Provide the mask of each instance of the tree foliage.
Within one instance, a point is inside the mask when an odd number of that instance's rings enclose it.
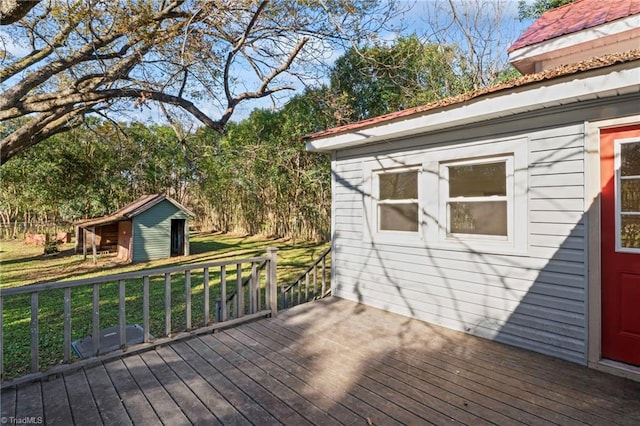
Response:
[[[573,2],[576,0],[534,0],[533,2],[525,0],[519,0],[518,5],[518,16],[521,21],[528,19],[536,19],[541,16],[544,12]]]
[[[470,88],[470,81],[465,74],[466,70],[466,62],[451,45],[421,42],[416,35],[396,40],[392,45],[379,45],[369,46],[359,49],[353,48],[337,60],[331,74],[331,88],[338,95],[346,95],[347,101],[350,107],[353,120],[359,120],[427,103],[432,101],[464,92]]]
[[[325,155],[306,152],[300,136],[372,115],[393,111],[455,94],[469,85],[463,62],[454,49],[420,42],[416,37],[410,37],[385,46],[371,46],[349,51],[337,61],[328,85],[311,88],[292,98],[279,110],[257,109],[239,123],[229,121],[224,134],[205,126],[195,130],[172,129],[180,123],[168,125],[133,123],[115,123],[107,119],[90,117],[81,126],[50,137],[40,144],[17,154],[0,169],[3,187],[0,191],[0,212],[5,223],[17,220],[76,220],[110,213],[143,194],[162,193],[172,196],[196,213],[196,224],[207,230],[231,231],[301,239],[328,239],[330,230],[331,196],[330,159]],[[27,117],[10,122],[0,135],[11,134],[27,122]]]
[[[381,8],[378,0],[282,0],[271,2],[267,0],[187,0],[59,1],[39,1],[23,20],[3,28],[0,77],[3,93],[0,99],[0,120],[4,122],[27,117],[0,141],[1,159],[3,163],[23,150],[59,133],[78,126],[87,115],[96,114],[119,120],[124,111],[156,102],[184,111],[209,128],[222,131],[239,103],[293,89],[293,79],[309,77],[321,58],[335,48],[374,34],[390,16],[394,3],[386,1]],[[13,44],[18,44],[20,49],[8,49]]]

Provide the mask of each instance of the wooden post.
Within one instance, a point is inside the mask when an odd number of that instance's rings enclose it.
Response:
[[[125,350],[127,345],[126,342],[127,341],[126,336],[126,295],[125,280],[118,280],[119,294],[119,323],[120,349]]]
[[[186,326],[187,331],[191,330],[191,320],[192,322],[191,313],[191,278],[190,269],[185,272],[185,304]]]
[[[226,272],[226,268],[223,264],[221,267],[220,276],[221,284],[220,282],[221,288],[221,298],[220,296],[221,301],[220,322],[228,320],[227,296]]]
[[[39,305],[37,292],[33,292],[31,295],[31,321],[30,325],[31,339],[31,372],[35,373],[39,371],[39,335],[38,312],[38,305]]]
[[[171,322],[171,273],[165,273],[165,323],[165,334],[168,338],[170,336],[172,331]]]
[[[271,316],[276,318],[277,314],[277,300],[278,296],[277,279],[277,253],[278,249],[274,247],[268,247],[267,250],[267,254],[269,258],[267,270],[267,284],[268,292],[269,308],[271,311]]]
[[[95,226],[93,227],[92,228],[92,249],[93,263],[96,264],[97,262],[97,256],[96,237],[96,230]]]
[[[85,228],[84,227],[82,232],[83,236],[83,261],[86,261],[87,257],[87,229]]]
[[[244,296],[244,292],[242,280],[242,264],[238,262],[237,266],[236,293],[235,292],[236,309],[236,313],[235,317],[238,318],[243,317],[245,308]]]
[[[3,363],[4,359],[3,354],[4,348],[3,343],[4,337],[3,322],[2,317],[3,319],[3,300],[1,294],[0,296],[0,380],[1,382],[4,375],[4,372]]]
[[[64,306],[63,310],[64,326],[64,334],[63,338],[64,352],[64,362],[67,363],[71,362],[71,288],[68,287],[64,289]]]
[[[149,299],[150,295],[149,292],[149,276],[145,275],[143,278],[143,339],[144,343],[148,343],[150,340],[150,326],[149,309],[150,311],[149,303]]]
[[[209,302],[210,295],[209,288],[209,268],[204,268],[204,273],[203,282],[204,290],[203,294],[204,300],[204,326],[208,326],[210,321],[209,314],[210,309]]]
[[[93,313],[92,326],[93,330],[92,334],[93,350],[93,356],[98,356],[100,353],[100,337],[99,300],[100,287],[97,283],[93,285]]]

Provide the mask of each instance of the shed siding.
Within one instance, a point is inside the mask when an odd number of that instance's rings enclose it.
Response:
[[[188,215],[169,201],[165,200],[139,214],[133,220],[133,247],[132,262],[138,262],[166,258],[170,257],[171,219],[186,219],[188,228]],[[184,236],[188,239],[188,233]]]
[[[433,136],[393,144],[336,152],[334,190],[334,253],[335,270],[334,295],[455,329],[584,364],[586,359],[586,260],[584,178],[585,138],[583,122],[553,128],[516,133],[508,129],[523,127],[522,123],[510,123],[503,127],[505,137],[527,138],[528,186],[527,242],[525,253],[510,254],[494,254],[446,249],[431,246],[428,241],[415,245],[388,244],[368,241],[365,237],[364,164],[384,150],[390,155],[409,152],[402,145],[411,146],[411,152],[428,154],[434,145]],[[451,135],[439,135],[441,146],[474,141],[467,131],[466,140],[459,131]],[[495,134],[501,134],[499,125]]]

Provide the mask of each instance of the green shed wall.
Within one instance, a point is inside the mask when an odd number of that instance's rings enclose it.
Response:
[[[188,254],[188,215],[169,201],[164,200],[137,216],[133,218],[133,247],[132,262],[139,262],[165,258],[170,258],[171,232],[171,219],[185,219],[185,233],[186,245],[185,254]]]

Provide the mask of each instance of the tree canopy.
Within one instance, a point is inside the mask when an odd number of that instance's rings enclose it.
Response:
[[[459,94],[472,88],[465,61],[454,46],[435,43],[423,43],[415,35],[397,39],[392,45],[378,45],[368,46],[357,50],[353,48],[337,60],[331,73],[331,88],[338,95],[346,95],[346,101],[351,108],[350,113],[352,120],[359,120],[423,104],[446,97]]]
[[[239,103],[293,89],[295,81],[313,76],[323,58],[339,46],[344,46],[375,34],[394,11],[393,2],[374,0],[280,0],[276,2],[251,0],[198,0],[48,1],[28,2],[35,5],[21,20],[3,27],[0,56],[0,83],[4,94],[0,99],[0,121],[7,122],[20,118],[20,126],[5,126],[0,143],[0,161],[4,163],[19,152],[56,134],[77,126],[90,114],[116,120],[133,107],[143,108],[152,101],[186,113],[211,129],[222,131]]]

